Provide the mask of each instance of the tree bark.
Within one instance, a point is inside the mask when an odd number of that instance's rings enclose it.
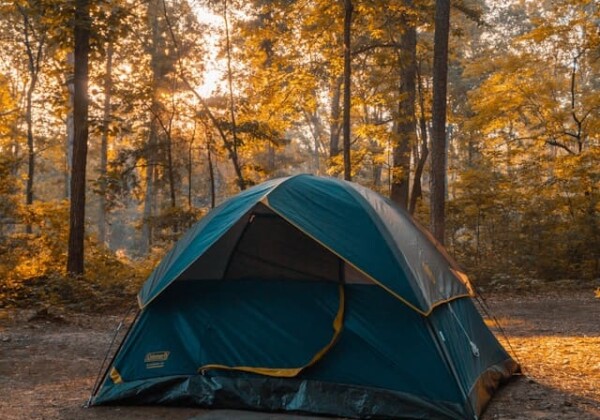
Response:
[[[33,202],[33,192],[35,169],[35,144],[33,131],[32,110],[32,97],[37,81],[37,72],[33,73],[30,73],[30,80],[26,98],[26,112],[25,117],[27,128],[27,139],[28,161],[28,167],[26,187],[26,204],[30,206]],[[31,234],[31,226],[27,225],[27,232]]]
[[[329,159],[339,155],[340,123],[340,102],[341,90],[343,79],[342,77],[335,77],[331,84],[331,100],[330,123]]]
[[[26,103],[25,118],[27,129],[27,144],[28,166],[25,194],[27,207],[33,203],[34,195],[35,158],[35,140],[33,130],[33,95],[37,85],[41,62],[45,41],[45,34],[41,34],[40,38],[37,42],[37,46],[34,47],[31,37],[35,35],[28,12],[20,6],[18,6],[21,15],[23,19],[23,43],[25,47],[28,62],[29,82],[26,94]],[[31,234],[32,230],[31,225],[26,225],[26,232]]]
[[[108,151],[108,141],[110,124],[111,112],[112,76],[112,70],[114,47],[112,39],[108,39],[106,54],[106,62],[104,84],[103,120],[101,130],[100,166],[99,169],[99,192],[98,215],[98,237],[101,244],[106,243],[106,202],[107,184],[106,182],[108,159],[107,155]]]
[[[412,192],[410,196],[409,208],[409,212],[412,216],[416,209],[418,199],[422,197],[422,191],[421,180],[423,171],[429,154],[428,143],[428,134],[427,123],[425,115],[424,101],[424,97],[421,77],[419,67],[417,67],[417,80],[419,103],[420,112],[419,121],[421,136],[421,146],[419,158],[415,172],[413,182]]]
[[[165,131],[166,136],[167,158],[167,168],[169,184],[169,189],[171,205],[172,209],[177,207],[176,198],[175,173],[174,167],[173,152],[172,135],[171,137],[172,129],[172,124],[175,113],[175,109],[174,109],[170,116],[168,125]],[[177,230],[177,226],[174,226],[174,232],[178,231]]]
[[[235,105],[233,87],[233,79],[231,50],[228,15],[227,0],[224,0],[223,13],[224,26],[226,38],[227,75],[229,95],[229,106],[231,122],[231,128],[233,145],[232,150],[235,157],[235,162],[239,162],[238,147],[237,126],[236,122]],[[238,181],[241,191],[245,189],[245,182],[242,182],[240,178]]]
[[[432,168],[431,173],[432,177],[431,212],[431,226],[433,235],[440,243],[444,244],[445,224],[446,167],[446,112],[447,90],[448,56],[448,42],[450,22],[450,0],[436,0],[435,19],[433,74],[432,136]]]
[[[188,149],[188,160],[187,164],[188,180],[188,189],[187,193],[188,197],[187,196],[188,202],[188,208],[190,211],[193,207],[192,193],[193,189],[193,147],[196,135],[197,125],[197,121],[198,120],[194,119],[194,126]]]
[[[158,16],[160,4],[160,0],[150,0],[147,5],[147,18],[151,33],[151,43],[150,48],[152,79],[152,101],[150,105],[150,120],[148,138],[145,155],[146,164],[145,173],[145,179],[146,181],[144,199],[143,218],[141,234],[141,251],[144,255],[148,253],[152,244],[152,226],[151,221],[153,214],[153,204],[155,192],[154,184],[155,174],[155,160],[157,149],[158,137],[158,116],[160,109],[160,105],[157,98],[158,81],[161,77],[160,70],[160,64],[159,49],[162,44],[160,34]]]
[[[87,154],[88,128],[88,64],[90,29],[91,24],[89,10],[89,0],[76,0],[75,9],[74,40],[75,40],[74,69],[74,140],[71,187],[70,225],[67,266],[67,272],[72,275],[82,275],[84,270],[85,196]]]
[[[215,182],[215,176],[212,157],[212,133],[207,133],[207,160],[209,172],[210,192],[211,204],[211,208],[215,208],[216,197],[215,189],[216,191]]]
[[[400,50],[398,55],[400,69],[399,110],[398,121],[396,125],[396,143],[393,149],[393,163],[391,193],[391,199],[405,209],[408,208],[410,172],[410,157],[411,147],[416,141],[415,106],[416,89],[415,85],[416,73],[416,28],[407,16],[402,21],[403,31],[400,37]],[[407,7],[412,8],[412,0],[406,0]]]
[[[69,70],[66,82],[68,93],[68,108],[66,120],[65,152],[65,167],[64,190],[64,195],[65,199],[70,199],[71,169],[74,138],[73,115],[74,76],[72,70],[74,63],[73,51],[67,54],[67,63]]]
[[[141,244],[141,250],[144,254],[148,253],[152,244],[152,231],[151,220],[153,215],[155,190],[154,182],[155,176],[155,158],[157,151],[157,143],[158,129],[155,115],[152,113],[148,138],[148,142],[146,148],[146,168],[145,172],[146,184],[144,198],[143,220]],[[151,108],[157,109],[159,106],[154,99]]]
[[[350,149],[351,139],[350,113],[351,109],[351,28],[353,8],[352,0],[344,0],[344,64],[343,117],[343,144],[344,150],[343,154],[344,158],[344,179],[348,181],[352,180],[351,169],[351,153]]]

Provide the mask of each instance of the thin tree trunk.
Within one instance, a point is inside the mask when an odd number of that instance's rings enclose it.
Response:
[[[267,167],[269,172],[273,172],[276,168],[276,164],[275,157],[276,157],[275,153],[275,149],[273,146],[272,142],[268,141],[270,142],[267,142],[267,153],[268,151],[267,160]]]
[[[233,148],[233,142],[229,141],[219,122],[210,109],[205,99],[201,96],[197,92],[184,75],[181,75],[182,80],[190,92],[194,94],[202,106],[204,110],[219,134],[227,151],[233,165],[237,180],[240,190],[245,190],[247,185],[244,177],[243,176],[242,169],[238,159],[238,155]]]
[[[147,146],[146,147],[146,169],[145,173],[146,183],[144,202],[141,242],[141,249],[142,253],[147,254],[152,246],[153,240],[153,236],[152,219],[154,215],[156,190],[155,186],[155,182],[157,174],[156,163],[158,144],[159,117],[161,109],[161,105],[158,97],[158,85],[163,75],[161,71],[161,58],[160,50],[164,43],[159,25],[159,14],[161,6],[165,7],[163,0],[149,0],[147,7],[147,17],[151,32],[151,49],[150,53],[151,59],[152,81],[152,101],[150,105],[150,121]]]
[[[351,170],[351,153],[350,149],[351,141],[351,127],[350,122],[351,100],[351,28],[353,8],[352,0],[344,0],[344,66],[343,117],[343,144],[344,150],[343,154],[344,158],[344,179],[349,181],[352,179]]]
[[[32,73],[26,97],[26,112],[25,117],[27,128],[27,139],[28,161],[28,167],[26,187],[26,204],[30,206],[33,202],[33,192],[35,169],[35,146],[33,130],[32,111],[32,97],[37,81],[37,73]],[[27,232],[31,234],[31,225],[27,225]]]
[[[212,157],[212,134],[209,134],[207,141],[207,159],[209,172],[210,188],[211,208],[214,208],[216,200],[215,193],[215,177],[213,164]]]
[[[341,90],[343,79],[342,77],[336,77],[331,84],[332,93],[331,94],[331,103],[330,126],[329,158],[331,159],[339,154],[340,124],[340,116],[341,112],[340,104]]]
[[[231,63],[232,63],[229,27],[227,3],[227,0],[224,0],[223,5],[224,3],[223,15],[226,39],[227,72],[229,96],[229,106],[231,122],[231,127],[233,142],[233,153],[236,158],[236,162],[238,159],[238,144],[237,131],[233,85],[233,75]]]
[[[152,120],[150,124],[150,128],[146,150],[146,169],[145,173],[146,185],[144,199],[143,219],[141,245],[143,254],[148,253],[152,245],[153,230],[152,227],[152,220],[154,206],[153,204],[155,192],[154,184],[155,174],[155,159],[157,144],[157,133],[158,129],[156,121],[156,117],[152,116]],[[159,106],[153,102],[152,107]]]
[[[417,80],[420,114],[419,121],[421,136],[421,147],[419,159],[415,171],[413,182],[412,192],[410,197],[409,212],[412,216],[416,209],[418,199],[422,197],[422,191],[421,180],[423,171],[429,154],[428,143],[428,132],[424,106],[424,97],[421,76],[417,66]]]
[[[73,96],[74,92],[73,81],[73,75],[70,75],[70,79],[67,83],[69,93],[68,96],[68,106],[69,108],[67,113],[65,147],[65,166],[64,189],[64,195],[65,199],[70,199],[71,168],[73,149],[74,137],[73,114]]]
[[[76,0],[75,7],[75,14],[74,37],[75,41],[74,86],[74,141],[71,188],[70,226],[68,250],[67,272],[72,275],[82,275],[84,271],[85,196],[88,130],[88,64],[90,29],[91,24],[89,10],[89,0]]]
[[[195,139],[197,126],[197,122],[198,121],[194,120],[194,126],[188,149],[188,165],[187,169],[188,175],[188,209],[191,210],[193,206],[192,199],[192,193],[193,171],[193,147]]]
[[[98,236],[101,244],[106,243],[106,198],[107,186],[106,182],[108,158],[107,156],[108,150],[108,142],[111,113],[112,77],[112,64],[114,48],[112,39],[108,39],[106,54],[106,64],[104,82],[103,120],[101,130],[100,166],[99,171],[99,192],[98,215]]]
[[[172,138],[171,134],[172,130],[172,123],[175,113],[174,109],[170,116],[168,125],[165,132],[166,136],[167,154],[167,168],[169,184],[169,191],[170,195],[171,207],[174,208],[177,206],[176,199],[175,174],[173,163],[172,142]],[[175,231],[178,229],[175,225]]]
[[[322,133],[322,126],[318,116],[315,112],[310,113],[303,108],[303,114],[306,122],[308,126],[313,139],[313,145],[312,149],[313,157],[313,173],[318,174],[320,170],[319,159],[319,146],[320,140]]]
[[[445,224],[446,164],[446,113],[448,58],[448,43],[450,20],[450,0],[436,0],[435,19],[433,77],[432,135],[432,164],[431,225],[433,235],[440,243],[444,244]]]
[[[10,126],[11,151],[13,158],[13,163],[11,166],[11,174],[15,177],[17,177],[19,173],[20,163],[20,156],[21,152],[20,147],[19,123],[19,119],[15,118]],[[16,98],[18,89],[14,86],[11,86],[11,91]]]
[[[399,92],[400,99],[399,106],[399,117],[396,126],[396,143],[393,149],[393,161],[391,195],[392,200],[405,209],[408,207],[410,174],[410,159],[411,147],[416,141],[415,104],[416,55],[416,28],[409,18],[405,17],[402,20],[404,29],[400,37],[400,50],[398,54],[401,80]],[[413,8],[412,0],[407,0],[406,7]]]
[[[29,82],[26,94],[26,110],[25,117],[27,129],[27,140],[28,168],[26,186],[26,206],[33,204],[34,194],[35,158],[35,140],[33,130],[33,95],[37,85],[43,51],[45,40],[45,34],[42,34],[37,43],[37,47],[34,51],[31,38],[33,30],[29,17],[28,12],[18,5],[20,14],[23,17],[24,35],[23,43],[26,51],[28,62]],[[26,225],[26,232],[31,234],[32,230],[31,225]]]
[[[221,125],[210,109],[206,101],[195,89],[189,81],[184,72],[180,71],[180,79],[187,88],[198,100],[214,126],[217,130],[222,140],[234,167],[238,185],[241,190],[245,190],[247,185],[243,175],[242,170],[237,153],[237,146],[236,141],[230,141],[227,137]],[[167,13],[166,6],[163,1],[163,12],[171,38],[178,55],[180,50],[179,45],[176,38]]]
[[[66,77],[66,84],[68,92],[67,105],[66,128],[65,143],[64,147],[65,151],[64,186],[64,198],[69,200],[71,195],[70,192],[71,174],[72,168],[71,168],[73,148],[74,138],[73,115],[74,78],[73,70],[74,62],[74,51],[68,51],[66,58],[66,64],[69,71]]]

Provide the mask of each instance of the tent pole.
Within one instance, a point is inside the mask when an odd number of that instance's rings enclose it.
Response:
[[[109,362],[105,369],[106,362],[108,358],[112,347],[125,320],[136,305],[133,305],[127,312],[117,327],[113,336],[101,365],[89,398],[84,407],[88,409],[91,405],[93,397],[97,394],[101,385],[104,381],[112,365],[117,354],[118,354],[130,333],[138,318],[142,310],[138,308],[134,317],[118,347]]]

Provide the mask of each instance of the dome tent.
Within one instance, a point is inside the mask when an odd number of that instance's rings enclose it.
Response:
[[[167,254],[139,291],[138,300],[141,310],[92,399],[92,404],[175,404],[271,411],[291,411],[359,418],[477,418],[499,385],[519,369],[517,364],[499,344],[474,307],[469,280],[410,216],[383,197],[354,183],[307,175],[301,175],[264,182],[229,199],[198,222]]]

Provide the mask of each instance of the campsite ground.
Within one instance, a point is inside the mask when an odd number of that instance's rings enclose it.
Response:
[[[189,419],[212,420],[234,418],[253,419],[300,419],[302,416],[268,415],[250,413],[157,407],[107,407],[88,409],[81,408],[87,398],[106,347],[119,320],[117,316],[95,316],[65,312],[0,309],[0,418],[7,419]],[[594,298],[593,288],[575,289],[568,287],[553,292],[540,290],[517,293],[493,293],[486,301],[503,326],[512,346],[525,369],[525,375],[511,382],[498,393],[486,411],[483,419],[600,419],[600,300]]]

